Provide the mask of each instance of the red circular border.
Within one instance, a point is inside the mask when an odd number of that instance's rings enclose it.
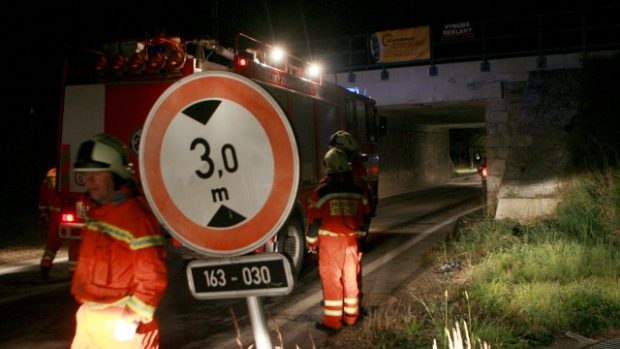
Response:
[[[268,239],[282,221],[283,216],[288,214],[289,204],[296,191],[295,151],[288,130],[277,110],[262,94],[249,84],[244,82],[238,77],[205,75],[172,85],[162,96],[151,111],[142,135],[144,139],[141,145],[142,177],[147,186],[145,190],[160,217],[175,236],[181,240],[216,253],[226,254],[249,252]],[[167,190],[162,177],[160,157],[163,137],[174,117],[190,105],[204,99],[228,99],[243,106],[254,115],[266,133],[271,146],[274,162],[274,179],[271,190],[263,206],[254,217],[230,229],[213,229],[196,224],[188,218],[177,208]]]

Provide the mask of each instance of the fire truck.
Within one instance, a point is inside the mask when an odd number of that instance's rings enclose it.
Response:
[[[154,103],[167,88],[184,76],[207,70],[222,70],[239,74],[256,82],[277,101],[291,123],[297,141],[300,161],[300,185],[296,202],[286,224],[261,250],[282,252],[290,259],[295,276],[299,274],[304,259],[305,247],[306,206],[308,197],[323,176],[322,157],[328,149],[330,135],[339,130],[345,130],[355,136],[360,145],[360,152],[367,169],[367,179],[372,208],[376,208],[378,193],[379,156],[377,144],[379,128],[374,100],[326,81],[318,66],[286,53],[282,48],[268,44],[244,34],[237,35],[234,49],[225,48],[213,39],[201,39],[187,40],[181,37],[159,34],[149,38],[134,40],[124,40],[103,45],[101,50],[77,50],[68,54],[65,70],[64,94],[59,129],[58,189],[62,198],[61,235],[65,238],[78,238],[85,211],[80,198],[85,189],[82,175],[71,170],[79,145],[96,134],[104,132],[116,136],[128,145],[131,164],[137,165],[142,127]],[[140,181],[138,171],[134,171],[136,182]]]

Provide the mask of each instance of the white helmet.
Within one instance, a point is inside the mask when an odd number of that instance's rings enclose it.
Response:
[[[336,148],[332,148],[325,153],[323,164],[328,174],[344,173],[345,172],[353,170],[350,161],[349,163],[348,157],[343,151]]]
[[[331,135],[329,142],[329,145],[341,148],[348,151],[353,152],[357,150],[358,144],[355,138],[349,133],[345,131],[341,130]]]
[[[74,164],[74,170],[77,172],[86,172],[109,171],[117,175],[123,179],[127,180],[131,179],[132,175],[129,167],[128,156],[125,146],[121,141],[111,135],[103,134],[98,134],[91,140],[82,143],[79,148],[76,161]]]

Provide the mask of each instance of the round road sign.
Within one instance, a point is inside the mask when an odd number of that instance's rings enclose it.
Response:
[[[294,204],[299,178],[299,162],[296,141],[291,127],[284,113],[275,100],[259,85],[239,75],[227,72],[206,72],[188,76],[169,87],[159,98],[150,111],[142,132],[139,149],[140,173],[147,199],[157,217],[171,234],[195,251],[211,256],[234,256],[252,251],[263,244],[281,228]]]

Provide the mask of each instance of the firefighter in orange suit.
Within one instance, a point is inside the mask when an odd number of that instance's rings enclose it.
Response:
[[[126,149],[120,141],[108,135],[103,134],[81,144],[74,167],[75,171],[84,173],[86,187],[90,202],[86,221],[81,233],[82,239],[79,262],[72,281],[71,292],[81,305],[76,314],[77,326],[71,349],[89,348],[159,348],[159,326],[154,314],[167,288],[167,268],[165,262],[165,241],[154,216],[141,200],[134,195],[132,175],[129,169]]]
[[[311,252],[315,252],[318,246],[319,260],[319,271],[322,282],[324,311],[323,321],[316,324],[318,329],[340,330],[344,323],[348,325],[354,325],[359,317],[359,291],[357,277],[361,255],[358,249],[358,239],[361,233],[369,223],[370,210],[364,190],[358,186],[354,182],[350,163],[346,154],[338,149],[332,148],[325,154],[324,163],[328,178],[314,190],[309,200],[308,214],[309,224],[306,238]]]
[[[59,234],[61,203],[60,198],[56,189],[56,168],[52,168],[47,173],[40,187],[39,206],[38,205],[40,223],[48,226],[48,232],[45,250],[40,262],[41,276],[46,282],[49,278],[51,269],[55,258],[58,251],[66,239],[61,238]],[[78,239],[68,241],[68,252],[69,256],[68,267],[69,273],[73,274],[77,263],[77,259],[79,251],[79,240]]]
[[[369,220],[376,208],[377,200],[371,196],[372,190],[368,183],[368,173],[361,157],[358,153],[358,142],[350,133],[340,130],[330,136],[329,145],[338,149],[346,153],[352,168],[353,181],[363,190],[365,190],[368,197],[371,214],[367,219]],[[360,254],[364,252],[370,223],[365,225],[359,240],[358,238]],[[362,300],[363,296],[362,291],[362,269],[360,263],[358,271],[358,284],[360,291],[359,298],[360,312],[365,313],[366,311],[363,307]]]

